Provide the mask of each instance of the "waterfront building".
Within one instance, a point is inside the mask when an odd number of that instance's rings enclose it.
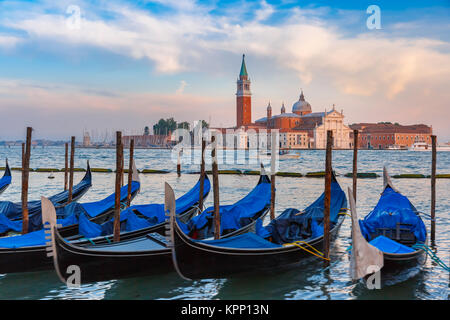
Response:
[[[424,142],[431,144],[432,127],[424,124],[406,125],[401,125],[397,123],[393,124],[384,122],[386,123],[359,123],[349,126],[353,129],[359,130],[358,139],[359,148],[368,149],[385,149],[393,147],[407,148],[411,146],[416,142]]]

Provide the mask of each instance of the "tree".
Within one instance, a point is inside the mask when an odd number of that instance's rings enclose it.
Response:
[[[181,128],[183,129],[190,130],[190,124],[187,122],[185,121],[177,124],[177,128]]]
[[[147,126],[145,126],[144,131],[144,135],[149,135],[150,134],[149,129],[149,127]]]
[[[160,119],[153,127],[153,133],[157,135],[169,135],[177,128],[177,124],[173,117],[165,120],[164,119]]]

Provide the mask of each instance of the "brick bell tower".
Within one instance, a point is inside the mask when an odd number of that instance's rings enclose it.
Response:
[[[250,85],[251,83],[249,79],[245,63],[245,53],[242,58],[242,62],[239,77],[237,81],[236,104],[236,126],[238,127],[247,125],[251,123],[251,96]]]

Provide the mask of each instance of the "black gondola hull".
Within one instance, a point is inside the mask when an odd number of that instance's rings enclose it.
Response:
[[[14,249],[4,248],[0,248],[0,274],[11,273],[33,272],[53,269],[53,263],[52,259],[48,258],[46,248],[46,247],[42,245],[40,246],[27,247]],[[63,237],[70,237],[78,234],[78,224],[67,226],[59,229]],[[111,209],[103,213],[102,213],[97,216],[90,219],[90,221],[97,223],[101,223],[108,220],[113,217],[114,209]],[[137,191],[132,194],[132,200],[137,195]],[[80,243],[89,243],[89,240],[84,240]]]
[[[93,251],[82,247],[74,246],[64,241],[59,234],[56,234],[55,241],[57,260],[55,267],[60,276],[66,281],[71,274],[69,266],[78,266],[80,269],[80,279],[81,283],[87,283],[108,280],[165,273],[173,271],[173,267],[170,249],[153,250],[134,252],[102,252],[97,250]]]
[[[237,275],[241,275],[250,272],[253,274],[259,271],[266,271],[270,269],[274,269],[283,268],[295,265],[307,258],[316,258],[306,251],[296,246],[288,246],[279,248],[261,249],[234,249],[207,245],[202,243],[196,242],[186,236],[175,222],[173,226],[174,255],[173,253],[174,264],[183,277],[191,279],[220,278],[227,278]],[[320,251],[323,251],[323,236],[307,242],[313,247]],[[337,236],[339,229],[344,219],[341,215],[336,225],[331,231],[331,239],[334,240]]]
[[[79,266],[81,273],[81,283],[87,283],[115,279],[154,275],[168,273],[174,271],[172,259],[172,254],[171,249],[167,248],[160,250],[151,250],[135,252],[106,252],[99,250],[89,250],[93,247],[90,242],[86,241],[71,243],[64,241],[61,235],[57,233],[55,237],[55,246],[57,253],[57,262],[54,264],[62,278],[70,275],[67,272],[69,266],[74,265]],[[121,233],[121,241],[139,240],[148,234],[155,233],[164,234],[166,229],[165,223],[156,226],[127,233]],[[245,233],[255,225],[255,221],[231,234],[226,235],[225,237]],[[91,239],[96,245],[101,244],[106,244],[107,240],[103,237]],[[190,210],[178,217],[182,219],[186,219],[196,214]],[[265,214],[266,210],[257,214],[260,216]]]

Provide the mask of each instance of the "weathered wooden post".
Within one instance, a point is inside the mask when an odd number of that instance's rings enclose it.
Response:
[[[275,219],[275,194],[276,196],[275,187],[275,183],[276,169],[275,171],[276,163],[276,154],[278,150],[277,149],[277,136],[275,136],[279,133],[271,131],[271,136],[271,194],[270,215],[270,219],[273,220]]]
[[[65,192],[68,188],[68,143],[65,143],[65,159],[64,176],[64,190]]]
[[[22,170],[24,166],[25,152],[25,143],[22,143]]]
[[[181,175],[181,156],[182,150],[181,148],[178,152],[177,163],[177,174],[179,178]]]
[[[353,136],[354,140],[353,145],[353,175],[352,173],[353,179],[353,197],[355,200],[356,202],[357,190],[357,164],[358,144],[358,130],[354,129],[356,130],[353,130]]]
[[[120,201],[121,197],[120,193],[121,189],[121,180],[123,168],[122,166],[123,162],[122,163],[123,155],[122,134],[119,130],[116,133],[116,171],[115,192],[115,196],[114,219],[114,224],[113,228],[114,232],[114,242],[120,241],[120,215],[121,203]]]
[[[327,133],[326,158],[325,179],[325,186],[324,209],[324,218],[323,222],[324,226],[324,243],[323,247],[325,262],[325,266],[329,265],[330,238],[330,214],[331,192],[332,164],[332,151],[333,135],[331,130],[328,130]]]
[[[122,155],[122,161],[121,165],[122,169],[121,181],[122,182],[120,183],[122,188],[124,185],[124,166],[125,168],[124,163],[124,158]],[[122,151],[123,149],[123,144],[122,146]]]
[[[128,208],[131,204],[132,182],[133,168],[134,148],[134,139],[131,139],[130,142],[130,149],[128,174],[128,179],[127,206]]]
[[[72,136],[71,139],[71,148],[70,161],[69,180],[69,188],[68,203],[70,203],[72,202],[73,192],[74,172],[74,163],[75,143],[75,136]]]
[[[22,192],[21,196],[22,204],[22,234],[28,233],[29,218],[28,213],[28,191],[29,183],[28,185],[29,177],[29,169],[31,146],[31,142],[32,128],[27,126],[26,137],[26,145],[22,147],[23,152],[22,153],[23,157],[22,162]]]
[[[212,160],[212,170],[213,180],[214,214],[214,239],[220,239],[220,226],[221,222],[220,218],[219,201],[219,184],[218,175],[217,146],[216,137],[214,134],[211,138],[212,146],[212,150],[211,154]]]
[[[200,213],[203,209],[204,195],[204,189],[205,169],[205,162],[204,155],[206,146],[206,142],[202,137],[201,156],[200,176],[200,188],[199,205]]]
[[[430,239],[431,237],[431,242],[434,243],[435,239],[435,216],[436,194],[436,162],[437,158],[436,147],[436,137],[437,136],[433,135],[431,136],[432,142],[432,159],[431,180],[431,234]]]

